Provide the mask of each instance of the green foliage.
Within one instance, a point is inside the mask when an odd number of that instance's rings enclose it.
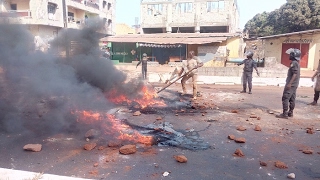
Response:
[[[248,21],[245,25],[244,31],[248,31],[251,38],[252,37],[258,37],[286,33],[308,30],[315,29],[320,29],[320,0],[287,0],[287,3],[283,5],[279,8],[269,13],[265,12],[255,15],[252,19]]]

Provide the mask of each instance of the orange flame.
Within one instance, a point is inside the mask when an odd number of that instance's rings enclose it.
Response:
[[[107,96],[108,99],[112,102],[117,104],[125,102],[125,103],[130,104],[134,102],[138,103],[141,107],[142,109],[147,107],[148,106],[158,105],[159,106],[164,106],[166,105],[163,100],[160,100],[154,99],[158,97],[157,93],[153,90],[148,89],[147,86],[143,86],[141,90],[142,92],[142,97],[138,97],[131,99],[122,94],[120,95],[118,95],[116,90],[115,89],[109,92]]]
[[[105,133],[107,134],[116,136],[117,139],[121,140],[125,140],[133,142],[140,143],[148,145],[152,145],[153,143],[153,137],[151,136],[146,136],[141,134],[137,131],[133,129],[129,126],[125,124],[121,123],[122,122],[114,117],[116,116],[107,113],[103,114],[97,112],[83,111],[77,111],[73,112],[78,116],[78,121],[86,123],[90,123],[96,121],[101,121]]]

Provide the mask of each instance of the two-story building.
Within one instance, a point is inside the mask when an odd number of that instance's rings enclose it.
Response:
[[[82,25],[84,25],[89,18],[94,18],[98,17],[104,20],[105,24],[104,34],[114,34],[114,28],[113,24],[115,20],[115,0],[4,0],[0,1],[0,13],[2,18],[9,23],[14,23],[25,24],[33,35],[38,39],[46,43],[51,39],[55,37],[61,29],[65,28],[80,29]]]
[[[239,14],[237,0],[141,0],[141,25],[143,32],[147,34],[154,33],[228,33],[234,33],[238,30],[239,24]]]
[[[125,62],[130,62],[139,59],[137,56],[141,58],[141,54],[147,53],[151,61],[156,61],[162,64],[180,62],[188,57],[188,52],[192,50],[205,61],[206,66],[224,65],[226,60],[230,58],[237,58],[243,56],[243,42],[242,35],[239,29],[239,13],[237,4],[237,0],[141,0],[140,6],[141,16],[141,26],[142,32],[138,35],[119,35],[103,38],[102,41],[107,42],[112,42],[113,58]],[[135,52],[134,55],[130,52]]]

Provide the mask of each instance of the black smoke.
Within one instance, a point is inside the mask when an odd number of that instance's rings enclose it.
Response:
[[[114,106],[105,97],[105,93],[113,89],[132,94],[137,93],[141,87],[141,83],[133,81],[126,83],[127,75],[116,69],[112,62],[102,58],[99,46],[99,39],[103,36],[99,31],[101,24],[96,22],[88,25],[80,30],[73,30],[69,29],[61,30],[58,35],[50,44],[50,48],[45,52],[35,50],[34,37],[27,29],[25,25],[0,24],[0,131],[12,132],[31,131],[35,133],[63,131],[75,128],[77,118],[72,112],[76,110],[99,111],[106,111]]]

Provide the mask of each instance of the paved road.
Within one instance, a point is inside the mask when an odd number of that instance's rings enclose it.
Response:
[[[111,131],[111,126],[104,126],[108,120],[86,123],[76,123],[71,129],[49,134],[45,132],[38,133],[35,127],[28,127],[34,132],[9,133],[1,132],[0,141],[0,167],[4,168],[37,172],[73,177],[97,179],[129,180],[134,179],[251,179],[286,179],[287,174],[295,173],[297,179],[320,179],[320,146],[319,142],[320,134],[320,118],[318,106],[307,106],[306,104],[312,101],[313,88],[299,88],[297,95],[297,105],[294,117],[287,120],[277,119],[270,111],[277,113],[281,111],[282,87],[254,87],[252,95],[239,93],[241,86],[200,85],[202,96],[195,102],[190,102],[190,96],[179,96],[180,84],[176,84],[159,94],[159,99],[167,103],[166,107],[160,106],[141,110],[142,116],[131,116],[135,109],[131,106],[117,105],[109,113],[114,114],[116,118],[122,119],[139,129],[151,125],[157,126],[165,124],[172,128],[173,135],[177,132],[184,133],[189,139],[193,139],[195,150],[190,150],[184,141],[180,144],[172,144],[177,147],[167,146],[149,146],[137,144],[137,153],[130,155],[120,155],[117,147],[108,147],[108,142],[114,141]],[[90,151],[83,150],[84,144],[89,143],[84,139],[84,135],[91,127],[104,132],[90,141],[99,144],[96,148]],[[23,151],[22,147],[28,143],[40,143],[44,146],[40,153]],[[175,161],[173,155],[184,155],[188,158],[188,162],[182,164]],[[240,144],[226,138],[232,134],[237,138],[242,137],[246,139],[245,143]],[[274,166],[275,161],[281,161],[287,165],[288,169],[279,169]],[[245,156],[241,157],[232,156],[236,149],[241,149]],[[312,127],[315,134],[306,134],[306,127]],[[305,149],[313,150],[313,154],[303,154]],[[263,131],[253,131],[256,125],[260,126]],[[246,131],[237,131],[238,126],[246,127]],[[266,162],[268,166],[261,166],[260,161]],[[211,146],[200,150],[203,144]],[[160,87],[162,84],[152,84],[153,87]],[[261,118],[250,118],[250,115],[255,115]],[[163,172],[169,172],[168,176],[164,177]],[[156,120],[160,115],[163,120]],[[129,144],[125,140],[122,144]],[[99,146],[105,147],[98,150]],[[165,134],[171,134],[167,130]],[[98,166],[94,167],[95,162]]]

